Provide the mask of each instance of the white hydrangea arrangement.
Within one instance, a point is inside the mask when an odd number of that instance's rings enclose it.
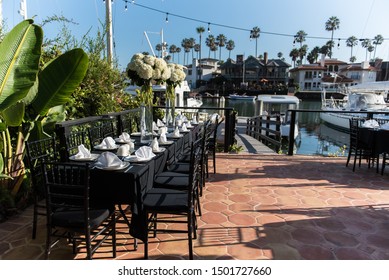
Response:
[[[127,73],[133,84],[140,86],[155,84],[161,84],[165,82],[171,75],[170,69],[164,59],[155,57],[150,55],[144,55],[141,53],[135,53],[130,62],[127,66]]]
[[[166,95],[167,99],[169,99],[174,102],[175,96],[175,87],[179,85],[181,82],[185,80],[186,76],[182,65],[172,63],[168,63],[168,69],[169,67],[171,73],[169,78],[166,81],[167,86]]]

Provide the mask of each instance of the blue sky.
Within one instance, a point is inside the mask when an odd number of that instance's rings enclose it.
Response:
[[[126,12],[124,0],[115,0],[112,7],[115,50],[115,54],[119,61],[119,68],[124,69],[133,54],[137,52],[151,51],[143,33],[147,30],[153,48],[161,39],[159,33],[163,28],[164,38],[168,45],[174,44],[180,46],[183,38],[194,37],[198,43],[200,38],[196,32],[196,27],[203,26],[206,30],[210,21],[210,31],[215,37],[219,34],[224,34],[227,38],[235,41],[235,48],[231,54],[231,58],[235,59],[237,54],[255,55],[255,40],[249,41],[249,30],[256,26],[260,28],[262,32],[258,40],[258,55],[268,51],[269,58],[276,58],[278,52],[282,52],[288,63],[292,64],[289,54],[293,46],[293,37],[299,30],[303,30],[311,37],[322,37],[326,39],[307,38],[308,52],[315,47],[324,45],[331,37],[331,32],[325,30],[325,22],[332,16],[338,17],[340,21],[340,28],[333,33],[337,45],[338,38],[345,39],[353,35],[359,38],[373,38],[379,33],[386,39],[383,44],[378,46],[376,56],[389,61],[389,20],[387,16],[389,9],[389,0],[329,0],[323,1],[301,0],[211,0],[134,0],[137,4],[146,6],[163,12],[155,11],[131,4],[131,0],[128,0]],[[97,29],[105,19],[105,5],[102,0],[27,0],[27,17],[33,17],[38,24],[48,17],[55,15],[62,15],[78,23],[78,25],[69,25],[74,35],[80,38],[91,28],[91,35],[95,35]],[[19,0],[3,0],[3,17],[9,30],[23,18],[18,14],[19,6]],[[333,50],[333,57],[348,62],[350,55],[350,48],[345,46],[345,40],[340,40],[340,47]],[[49,38],[58,33],[58,26],[51,24],[44,27],[45,36]],[[358,62],[365,59],[365,49],[359,45],[352,50]],[[208,56],[208,49],[204,43],[204,38],[208,35],[207,31],[203,34],[202,57]],[[222,59],[228,59],[228,51],[223,47],[222,52]],[[180,55],[179,62],[183,64],[183,50]],[[169,13],[169,22],[166,24],[166,13]],[[222,27],[218,25],[230,26],[235,28]],[[189,19],[173,16],[175,14]],[[176,53],[174,62],[178,62]]]

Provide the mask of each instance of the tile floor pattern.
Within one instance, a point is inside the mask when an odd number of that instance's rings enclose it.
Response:
[[[353,172],[351,167],[345,167],[345,158],[246,154],[221,154],[217,154],[217,174],[209,177],[202,199],[203,215],[198,218],[198,238],[194,242],[195,259],[282,259],[389,259],[389,185],[388,174],[380,175],[365,165]],[[29,209],[0,225],[0,259],[42,259],[45,239],[44,218],[40,218],[40,229],[36,240],[31,240],[31,211]],[[159,234],[158,239],[150,238],[149,254],[151,259],[184,259],[188,257],[186,236],[182,234]],[[123,224],[118,224],[118,259],[142,259],[144,245],[140,242],[137,252],[133,248],[133,240],[127,233]],[[51,254],[51,259],[81,259],[86,257],[84,253],[72,255],[71,247],[62,242]],[[97,259],[111,259],[111,245],[107,244],[93,256]]]

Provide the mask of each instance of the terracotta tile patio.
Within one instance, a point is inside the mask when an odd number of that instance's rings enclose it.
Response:
[[[389,259],[389,185],[388,174],[380,175],[376,173],[374,168],[368,169],[366,163],[354,173],[351,167],[345,167],[345,158],[251,154],[227,154],[219,153],[217,157],[217,174],[212,174],[208,180],[202,199],[203,215],[198,218],[198,238],[194,242],[195,259],[327,259]],[[42,259],[45,239],[44,218],[40,220],[37,240],[31,240],[31,208],[23,212],[4,223],[0,224],[0,259]],[[151,259],[188,259],[186,235],[159,234],[158,239],[150,238],[149,254]],[[133,240],[127,233],[127,228],[122,224],[118,224],[118,259],[143,259],[143,244],[140,242],[137,252],[133,248]],[[51,255],[51,259],[81,259],[86,256],[82,253],[73,256],[71,247],[64,243],[60,243]],[[110,243],[95,254],[94,258],[111,259]]]

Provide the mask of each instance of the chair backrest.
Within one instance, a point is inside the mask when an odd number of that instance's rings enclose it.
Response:
[[[194,195],[195,191],[199,186],[201,178],[202,167],[201,166],[201,162],[203,155],[203,142],[204,142],[202,138],[199,138],[192,143],[191,153],[190,166],[189,180],[188,193],[188,205],[193,205],[194,201]]]
[[[68,135],[65,137],[66,145],[66,150],[67,158],[78,153],[78,147],[82,144],[88,149],[90,149],[90,143],[85,131],[79,131],[75,132],[72,132]]]
[[[51,215],[57,211],[80,211],[84,213],[85,225],[90,224],[86,222],[89,216],[89,188],[90,174],[88,165],[65,162],[44,162],[43,166],[46,200],[46,204],[48,220],[48,224],[51,225]]]
[[[108,120],[110,121],[104,121],[101,123],[95,126],[88,128],[88,134],[90,142],[91,147],[93,147],[96,145],[100,144],[104,138],[109,136],[114,137],[116,133],[115,134],[115,130],[114,125],[112,120]]]
[[[360,120],[356,118],[353,118],[349,119],[349,130],[350,142],[350,146],[354,145],[354,146],[356,145],[358,140],[359,124]]]
[[[59,157],[57,152],[56,141],[55,137],[51,137],[45,139],[30,141],[26,142],[26,160],[27,165],[30,170],[32,182],[34,190],[37,194],[44,194],[42,185],[43,184],[42,169],[42,163],[46,161],[58,161]]]

